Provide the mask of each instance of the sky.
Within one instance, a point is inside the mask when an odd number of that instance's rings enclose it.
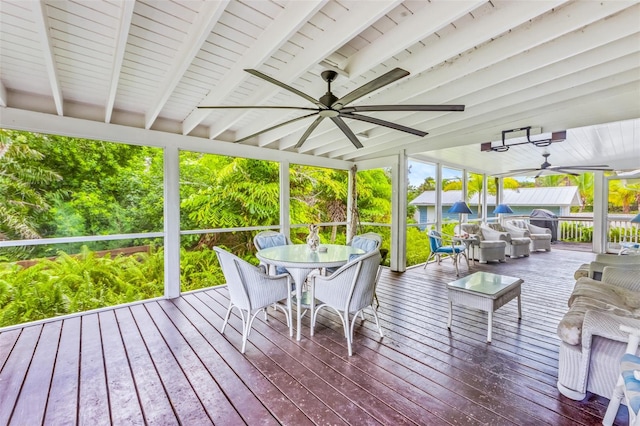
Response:
[[[413,186],[418,186],[424,182],[425,178],[430,176],[435,178],[435,165],[409,160],[409,184]],[[450,169],[443,166],[443,178],[448,179],[462,176],[461,175],[461,170]],[[518,177],[515,180],[524,181],[530,180],[532,178]]]
[[[418,162],[409,160],[409,164],[410,168],[409,173],[409,184],[413,186],[418,186],[424,182],[425,178],[430,176],[435,178],[435,165]],[[448,169],[443,167],[443,178],[447,178],[460,177],[462,172],[459,170]]]

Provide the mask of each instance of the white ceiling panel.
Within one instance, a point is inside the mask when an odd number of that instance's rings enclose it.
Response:
[[[546,0],[530,2],[467,0],[454,1],[266,0],[170,0],[0,1],[0,124],[4,110],[14,109],[73,117],[96,123],[145,128],[201,138],[203,145],[211,145],[211,138],[224,145],[257,133],[253,138],[237,143],[340,161],[357,161],[394,156],[403,150],[410,156],[479,172],[498,173],[539,166],[544,150],[532,145],[518,145],[503,153],[480,152],[480,143],[501,140],[501,131],[528,126],[540,128],[543,134],[567,129],[567,139],[547,147],[552,165],[607,164],[618,169],[640,168],[640,6],[637,1],[578,1]],[[278,124],[318,111],[286,109],[203,109],[197,107],[254,105],[313,108],[329,87],[320,74],[329,69],[338,72],[330,90],[337,99],[399,66],[411,74],[364,95],[347,106],[422,104],[464,104],[464,112],[428,111],[381,111],[358,114],[428,132],[424,137],[340,115],[364,147],[358,149],[330,119],[323,120],[299,148],[295,146],[317,115],[282,126]],[[244,69],[254,69],[282,83],[283,87],[249,74]]]

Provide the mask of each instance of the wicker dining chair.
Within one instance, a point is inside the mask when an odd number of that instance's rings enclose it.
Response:
[[[242,344],[241,353],[245,352],[246,344],[254,319],[259,312],[265,312],[265,320],[268,320],[266,307],[273,306],[282,309],[286,318],[290,336],[293,336],[290,282],[290,276],[286,274],[276,275],[269,275],[260,267],[256,267],[220,247],[214,247],[229,289],[230,301],[221,330],[223,334],[233,307],[238,308],[242,322]]]
[[[341,319],[348,348],[348,355],[352,357],[352,345],[355,322],[360,312],[367,308],[371,308],[380,336],[384,337],[376,311],[373,305],[376,283],[381,257],[379,250],[375,250],[369,253],[361,255],[340,268],[329,276],[318,274],[311,275],[311,310],[312,314],[311,321],[311,335],[313,336],[318,312],[324,308],[330,308],[336,311]]]

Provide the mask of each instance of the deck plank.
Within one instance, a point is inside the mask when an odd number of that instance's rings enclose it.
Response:
[[[232,372],[237,376],[237,380],[230,379],[229,386],[233,386],[233,391],[227,391],[228,394],[232,392],[243,402],[253,396],[282,424],[291,424],[302,425],[311,424],[311,422],[284,393],[261,372],[257,375],[255,368],[246,357],[238,356],[239,351],[218,332],[221,322],[215,317],[216,327],[207,319],[212,317],[209,307],[193,294],[171,301],[182,313],[190,319],[199,332],[215,350],[221,359],[232,370],[224,373],[226,378]],[[257,409],[253,400],[247,405],[236,404],[236,406],[245,406],[249,408],[250,412],[243,411],[245,416],[249,418],[253,417],[253,410]],[[235,387],[237,381],[242,383],[244,387]]]
[[[45,324],[39,339],[21,391],[21,393],[29,396],[18,399],[13,412],[12,418],[16,418],[25,424],[42,424],[49,392],[50,384],[53,374],[54,363],[61,331],[61,323],[55,322]]]
[[[185,294],[177,299],[152,301],[14,329],[0,330],[0,424],[110,424],[273,424],[296,425],[318,424],[523,425],[590,425],[600,423],[608,402],[607,398],[590,394],[581,402],[562,397],[556,389],[559,338],[555,333],[574,285],[573,270],[595,257],[592,253],[559,250],[505,262],[471,266],[471,272],[482,270],[522,278],[522,319],[518,321],[515,300],[495,312],[492,344],[486,342],[487,313],[455,305],[452,331],[446,328],[448,309],[446,284],[457,278],[451,262],[411,268],[402,274],[384,270],[377,292],[380,302],[379,316],[385,336],[381,339],[371,318],[356,324],[352,357],[348,357],[340,319],[328,309],[320,313],[315,335],[310,337],[308,317],[304,317],[301,342],[290,338],[284,315],[278,311],[265,322],[261,315],[256,318],[245,354],[241,354],[241,321],[235,309],[224,335],[219,332],[229,301],[228,289],[223,286]],[[623,407],[616,418],[616,426],[627,424],[627,414]]]
[[[111,419],[114,424],[120,424],[135,425],[144,424],[144,418],[137,394],[135,385],[117,321],[113,310],[99,313],[101,335],[104,347],[104,367],[105,367],[111,414]]]
[[[82,317],[81,326],[80,373],[78,409],[78,420],[80,424],[86,424],[95,423],[101,425],[111,423],[108,391],[104,366],[103,350],[109,348],[104,348],[101,336],[98,314],[89,314]]]
[[[133,305],[130,309],[138,327],[142,333],[142,337],[158,374],[179,421],[184,424],[193,424],[204,425],[213,423],[202,403],[199,399],[191,384],[173,355],[170,348],[158,329],[144,305]]]
[[[162,301],[158,303],[168,316],[174,319],[174,323],[192,348],[197,348],[197,355],[210,375],[215,379],[223,393],[234,407],[243,407],[238,413],[247,424],[252,424],[277,425],[278,421],[266,408],[254,394],[249,386],[254,383],[246,384],[238,377],[218,351],[220,346],[212,343],[205,338],[214,330],[198,331],[198,321],[205,321],[202,317],[193,311],[188,304],[178,303],[182,299],[176,301]]]
[[[9,423],[23,383],[32,360],[43,325],[37,325],[24,328],[21,333],[10,354],[0,374],[0,395],[2,395],[2,402],[0,405],[0,424],[4,425]]]
[[[121,308],[114,311],[118,322],[124,346],[130,365],[138,396],[145,420],[149,424],[174,424],[176,420],[176,415],[152,359],[129,308]]]
[[[57,425],[68,424],[77,424],[77,418],[79,387],[81,318],[76,317],[67,319],[61,322],[62,326],[60,339],[56,354],[56,358],[47,406],[44,419],[45,424]]]
[[[158,303],[145,305],[148,311],[166,343],[208,415],[214,423],[221,423],[238,424],[242,423],[241,417],[222,391],[212,376],[203,372],[207,370],[196,352]],[[173,321],[181,321],[181,316],[174,316]]]
[[[14,329],[0,334],[0,370],[1,372],[21,332],[21,329]]]
[[[316,423],[347,424],[344,420],[332,410],[324,405],[319,398],[299,383],[289,372],[289,368],[275,363],[262,350],[253,351],[249,354],[244,354],[254,367],[263,372],[274,385],[289,399],[312,421]],[[230,320],[225,333],[225,337],[237,348],[241,347],[240,319],[234,315]],[[205,317],[210,321],[221,324],[224,313],[220,312],[215,312],[209,309]],[[210,307],[207,303],[211,303],[210,298],[207,294],[202,293],[196,295],[204,304]],[[252,344],[247,343],[247,348],[252,347],[256,347]]]

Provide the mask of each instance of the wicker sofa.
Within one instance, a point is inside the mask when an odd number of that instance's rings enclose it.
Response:
[[[586,277],[578,278],[569,301],[569,309],[558,325],[557,333],[561,340],[560,345],[557,389],[564,395],[575,400],[583,400],[587,391],[609,398],[618,376],[617,364],[625,349],[628,335],[618,329],[621,324],[640,327],[640,270],[636,273],[630,273],[630,269],[608,266],[603,269],[602,282]]]

